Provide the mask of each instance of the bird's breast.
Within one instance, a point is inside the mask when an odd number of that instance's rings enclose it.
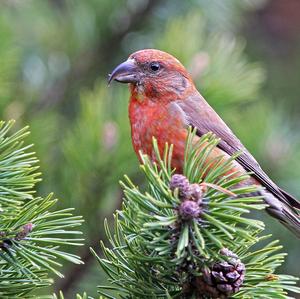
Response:
[[[153,147],[152,137],[156,137],[161,157],[163,154],[166,143],[174,145],[172,156],[172,167],[176,168],[176,172],[182,173],[184,161],[184,155],[186,140],[188,133],[185,117],[180,112],[180,110],[174,109],[174,105],[159,105],[159,103],[150,101],[148,102],[131,99],[129,107],[129,115],[131,126],[132,143],[135,151],[140,160],[139,152],[140,150],[154,161],[157,159]],[[207,163],[211,166],[208,167],[214,167],[214,161],[217,161],[216,158],[222,156],[224,160],[230,159],[230,156],[217,146],[209,152]],[[237,161],[233,161],[233,167],[227,174],[233,173],[237,176],[243,174],[246,172],[243,168]],[[198,142],[199,137],[195,136],[195,142]]]
[[[166,105],[160,105],[157,103],[150,101],[141,103],[139,100],[131,99],[129,106],[129,115],[131,127],[131,132],[133,147],[139,158],[139,152],[140,150],[155,160],[155,155],[153,149],[152,137],[156,137],[161,156],[162,154],[166,143],[174,145],[172,164],[179,171],[181,170],[184,159],[184,150],[187,133],[186,127],[180,115],[174,111],[170,111]]]

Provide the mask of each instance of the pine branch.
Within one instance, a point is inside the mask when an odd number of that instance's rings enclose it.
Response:
[[[94,299],[94,298],[90,296],[89,297],[85,291],[82,295],[78,294],[76,294],[76,299]],[[60,291],[58,295],[54,294],[53,295],[51,298],[54,299],[65,299],[65,297],[63,293],[63,292]],[[106,299],[102,296],[99,296],[98,299]]]
[[[280,252],[281,248],[277,241],[271,241],[266,245],[262,245],[270,236],[261,236],[264,226],[262,222],[244,216],[251,211],[264,209],[265,206],[259,196],[252,196],[259,191],[257,186],[240,187],[240,183],[248,177],[228,172],[233,168],[231,161],[224,161],[220,158],[213,161],[208,160],[207,155],[219,142],[211,133],[204,135],[195,145],[193,141],[195,132],[190,132],[186,147],[184,175],[174,174],[170,166],[172,147],[167,146],[161,158],[155,138],[153,143],[156,153],[157,163],[152,163],[148,156],[141,154],[143,164],[141,168],[148,182],[146,191],[142,191],[125,175],[125,182],[121,182],[125,197],[122,210],[115,213],[114,230],[110,230],[106,220],[105,229],[111,248],[107,247],[101,242],[104,258],[100,258],[92,249],[102,268],[108,275],[109,286],[99,286],[99,293],[110,298],[116,298],[106,292],[112,290],[121,298],[272,298],[287,298],[287,291],[300,293],[300,289],[294,286],[298,278],[287,275],[276,275],[275,271],[284,261],[285,254]]]
[[[29,133],[27,127],[11,134],[14,121],[6,122],[0,122],[0,187],[1,207],[0,230],[0,271],[1,275],[0,288],[0,298],[20,297],[25,298],[29,292],[37,288],[51,285],[53,281],[48,277],[51,272],[59,276],[64,277],[58,268],[62,266],[60,260],[66,260],[77,264],[82,263],[79,257],[70,253],[61,250],[60,247],[64,245],[80,246],[83,240],[72,236],[82,233],[73,229],[82,223],[82,217],[72,215],[72,209],[52,210],[57,201],[51,194],[43,198],[34,196],[34,188],[39,179],[40,173],[37,172],[38,167],[33,165],[38,162],[33,153],[27,151],[32,147],[24,145],[23,140]]]

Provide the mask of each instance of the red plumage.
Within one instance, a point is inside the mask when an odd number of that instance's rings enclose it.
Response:
[[[178,173],[182,171],[184,159],[184,149],[189,125],[197,129],[197,137],[211,131],[222,140],[209,156],[209,160],[223,155],[225,160],[238,151],[243,152],[234,163],[234,170],[242,174],[251,171],[254,175],[244,184],[260,184],[266,188],[266,192],[262,191],[266,202],[269,206],[267,210],[269,214],[278,219],[300,237],[300,222],[297,210],[300,206],[298,201],[286,192],[281,189],[266,175],[257,162],[218,115],[205,100],[197,90],[190,76],[182,64],[175,58],[169,54],[158,50],[148,49],[133,53],[126,61],[118,66],[111,74],[109,81],[115,80],[124,83],[129,83],[131,96],[130,95],[129,112],[133,147],[138,156],[140,150],[154,159],[154,154],[152,144],[152,136],[156,137],[160,151],[163,152],[166,143],[174,145],[172,164]]]

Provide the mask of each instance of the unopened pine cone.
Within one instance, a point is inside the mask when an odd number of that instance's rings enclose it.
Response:
[[[189,187],[190,185],[188,179],[183,175],[178,174],[174,174],[171,178],[170,184],[170,188],[173,192],[178,187],[179,197],[186,200],[189,195]]]

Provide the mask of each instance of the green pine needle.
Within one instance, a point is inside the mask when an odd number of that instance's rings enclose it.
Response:
[[[53,208],[57,201],[51,194],[44,198],[34,197],[35,185],[40,179],[40,174],[36,165],[38,161],[33,152],[28,151],[33,147],[24,145],[23,140],[29,134],[28,127],[12,133],[14,121],[0,122],[0,192],[1,203],[0,236],[0,271],[1,275],[0,286],[0,298],[32,298],[30,294],[32,290],[53,284],[53,280],[48,277],[51,272],[61,277],[64,277],[60,270],[63,260],[78,264],[82,263],[79,257],[62,250],[60,246],[69,245],[82,245],[83,239],[75,237],[82,233],[76,229],[83,221],[82,217],[72,215],[73,209],[55,210]]]
[[[232,168],[232,159],[224,162],[220,157],[212,164],[206,159],[219,141],[210,133],[203,136],[195,144],[195,131],[190,131],[187,140],[185,156],[184,173],[191,183],[207,184],[207,189],[202,198],[203,206],[202,216],[198,219],[186,220],[181,219],[178,211],[181,201],[178,196],[178,190],[170,191],[169,184],[173,171],[170,166],[172,147],[167,146],[161,158],[156,140],[153,141],[157,163],[153,163],[148,156],[141,154],[142,164],[141,169],[147,178],[147,188],[143,192],[125,175],[125,182],[121,182],[125,197],[122,209],[115,214],[113,232],[105,221],[105,231],[111,246],[109,249],[102,241],[101,246],[104,257],[101,258],[92,250],[102,268],[107,274],[111,286],[99,286],[99,293],[110,298],[116,298],[108,291],[112,291],[122,298],[178,298],[183,296],[185,286],[196,276],[201,276],[201,269],[213,262],[223,260],[218,251],[225,247],[237,254],[246,267],[246,277],[240,291],[231,298],[288,298],[287,291],[300,292],[295,285],[297,278],[291,276],[274,274],[277,267],[284,263],[284,254],[280,252],[281,247],[274,241],[263,247],[258,245],[269,236],[259,236],[264,228],[264,224],[260,221],[243,216],[253,210],[260,210],[265,208],[261,197],[250,195],[258,191],[257,186],[235,187],[248,177],[246,176],[226,175]],[[251,250],[254,245],[260,249]],[[194,265],[190,269],[187,265]]]

